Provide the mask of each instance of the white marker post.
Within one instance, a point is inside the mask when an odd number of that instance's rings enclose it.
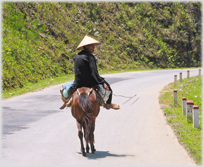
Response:
[[[191,77],[190,76],[190,72],[191,71],[187,70],[187,78]]]
[[[186,112],[187,118],[187,122],[192,122],[193,121],[192,116],[192,111],[194,103],[192,100],[188,100],[187,103],[187,108]]]
[[[194,105],[193,108],[193,126],[194,128],[198,128],[199,126],[199,107],[196,105]]]
[[[177,86],[177,75],[174,75],[174,85]]]
[[[174,92],[174,105],[177,105],[177,89],[175,89]]]
[[[183,116],[187,115],[186,114],[186,97],[183,97],[182,100],[182,106]]]
[[[182,72],[180,72],[180,82],[182,82]]]

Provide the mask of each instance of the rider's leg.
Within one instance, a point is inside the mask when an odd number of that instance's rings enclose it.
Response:
[[[105,82],[111,92],[107,101],[106,104],[109,108],[115,109],[117,109],[115,110],[120,109],[120,106],[116,104],[113,104],[112,101],[112,90],[109,84],[109,82],[108,84],[105,80]]]

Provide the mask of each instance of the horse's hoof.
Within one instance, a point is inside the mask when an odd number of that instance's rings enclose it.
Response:
[[[89,153],[89,147],[87,145],[86,149],[86,153]]]
[[[82,156],[86,156],[86,155],[85,151],[83,154],[82,152]]]
[[[96,150],[95,148],[92,152],[93,155],[96,151]]]

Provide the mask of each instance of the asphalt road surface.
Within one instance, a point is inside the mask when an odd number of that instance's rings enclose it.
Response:
[[[113,102],[121,105],[121,110],[107,110],[101,107],[100,113],[96,120],[95,135],[95,144],[96,150],[95,154],[88,153],[86,157],[83,157],[80,151],[80,143],[75,119],[72,117],[70,108],[59,110],[62,104],[59,91],[63,84],[58,85],[44,89],[40,91],[30,93],[2,101],[2,134],[2,165],[6,166],[10,165],[41,166],[49,165],[58,166],[64,165],[69,166],[122,166],[153,165],[196,165],[184,148],[179,143],[172,129],[167,123],[159,104],[159,93],[165,85],[174,81],[174,75],[177,75],[179,80],[179,73],[183,72],[183,78],[187,78],[187,70],[169,70],[155,71],[133,72],[117,74],[103,75],[110,84],[113,90],[115,95],[131,96],[138,95],[132,98],[126,98],[118,96],[113,96]],[[198,75],[198,69],[190,69],[190,76]]]

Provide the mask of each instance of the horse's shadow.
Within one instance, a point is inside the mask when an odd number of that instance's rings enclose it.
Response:
[[[129,156],[133,156],[135,155],[130,155],[120,154],[122,155],[116,154],[112,154],[108,152],[110,151],[96,151],[94,154],[90,153],[86,153],[86,156],[85,157],[89,159],[96,159],[110,157],[124,157]],[[79,152],[77,153],[81,154],[83,153]]]

